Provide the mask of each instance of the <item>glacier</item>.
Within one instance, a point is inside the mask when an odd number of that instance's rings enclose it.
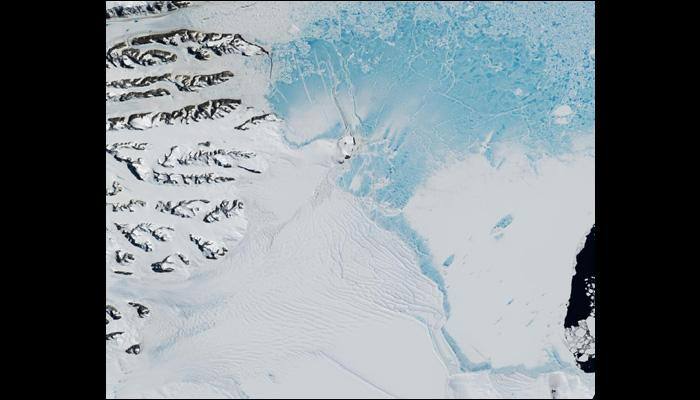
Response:
[[[593,397],[596,375],[579,369],[564,326],[576,256],[595,221],[595,80],[594,3],[350,2],[164,2],[107,2],[107,149],[106,274],[107,304],[120,312],[119,320],[107,315],[107,397],[330,398]],[[129,238],[118,227],[144,227]],[[182,82],[196,82],[197,90],[179,89]],[[148,307],[144,315],[129,303]]]

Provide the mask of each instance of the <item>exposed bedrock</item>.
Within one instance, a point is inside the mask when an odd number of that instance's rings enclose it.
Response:
[[[143,51],[129,46],[123,42],[112,47],[107,51],[106,58],[106,68],[112,67],[133,69],[136,66],[150,66],[175,62],[177,59],[177,55],[167,51],[156,49],[145,50]]]
[[[106,312],[113,320],[117,320],[121,318],[121,313],[114,306],[107,304],[106,307]]]
[[[275,122],[281,120],[274,114],[270,113],[266,113],[258,116],[254,116],[238,126],[234,127],[234,129],[244,131],[249,130],[253,126],[259,125],[263,121]]]
[[[106,336],[106,340],[115,340],[116,338],[124,333],[123,331],[114,331],[116,332],[107,333]]]
[[[121,250],[117,250],[115,254],[116,261],[121,265],[125,265],[130,263],[130,262],[134,261],[134,257],[132,253],[129,253]]]
[[[129,224],[121,224],[115,223],[116,228],[122,233],[129,243],[147,252],[153,251],[153,244],[145,237],[149,235],[159,241],[169,241],[171,238],[169,233],[175,230],[172,227],[162,226],[156,226],[150,223],[141,223],[132,228]]]
[[[146,87],[158,82],[168,82],[171,76],[170,72],[162,75],[158,76],[149,76],[137,78],[130,78],[112,81],[106,83],[106,86],[119,89],[127,89],[137,87]]]
[[[225,82],[234,76],[233,72],[224,69],[224,71],[210,74],[182,75],[176,75],[174,76],[170,73],[154,76],[148,76],[137,78],[130,78],[112,81],[105,84],[108,87],[119,89],[125,89],[149,86],[158,83],[171,83],[180,91],[191,92],[198,88],[204,88],[217,85]]]
[[[150,112],[133,114],[126,116],[107,118],[107,130],[119,130],[123,129],[134,130],[142,130],[164,125],[172,125],[177,122],[187,124],[207,119],[211,120],[225,117],[228,114],[236,110],[241,103],[241,100],[235,99],[220,99],[216,100],[209,100],[197,105],[189,105],[171,112]]]
[[[124,162],[131,173],[139,180],[146,180],[150,173],[149,169],[144,164],[141,158],[136,159],[122,154],[119,150],[123,148],[137,150],[145,150],[147,143],[124,142],[120,143],[116,143],[107,146],[106,151],[107,153],[112,155],[117,161]]]
[[[243,211],[243,203],[235,199],[231,201],[224,200],[213,210],[207,214],[204,218],[204,222],[211,223],[219,221],[223,218],[229,218],[235,216],[241,215]]]
[[[175,264],[173,255],[169,255],[160,261],[155,262],[151,264],[151,267],[154,272],[161,273],[167,273],[172,272],[176,269],[174,268]],[[186,266],[190,264],[189,258],[180,253],[176,253],[178,259]]]
[[[156,210],[183,218],[191,218],[197,215],[201,210],[201,205],[209,203],[209,200],[203,199],[197,199],[193,200],[183,200],[178,202],[168,201],[167,202],[159,201],[156,206]]]
[[[190,240],[195,243],[197,247],[207,259],[217,259],[225,255],[229,250],[222,245],[209,240],[207,240],[200,236],[192,234],[190,234]]]
[[[346,135],[341,138],[337,141],[338,157],[338,162],[342,164],[345,160],[350,159],[355,150],[356,146],[356,141],[354,137],[350,135]]]
[[[236,160],[253,158],[257,155],[253,152],[249,152],[233,150],[219,149],[213,150],[200,150],[192,151],[178,158],[177,161],[180,165],[215,165],[226,168],[231,168]]]
[[[108,92],[106,94],[106,100],[111,101],[122,102],[137,99],[144,99],[148,98],[166,96],[170,95],[170,91],[160,88],[143,91],[135,91],[119,94],[112,93]]]
[[[124,5],[119,4],[113,7],[106,8],[106,19],[123,18],[142,15],[155,15],[175,10],[189,6],[192,3],[188,1],[150,1],[148,2],[143,2],[142,4]],[[109,6],[111,2],[107,2]]]
[[[106,189],[106,196],[114,196],[123,190],[123,186],[116,181],[113,181],[112,185],[111,187]]]
[[[235,75],[230,71],[221,71],[223,72],[205,75],[175,75],[170,81],[175,84],[178,90],[190,92],[195,90],[197,88],[204,88],[224,83]]]
[[[136,207],[145,207],[147,202],[140,200],[136,199],[132,199],[125,203],[106,203],[107,206],[111,206],[113,212],[118,212],[125,211],[134,212]]]
[[[151,267],[154,272],[161,273],[166,273],[174,271],[174,268],[170,266],[175,264],[170,260],[170,256],[166,256],[163,260],[155,262],[151,264]]]
[[[177,46],[186,43],[193,45],[188,47],[188,52],[199,60],[206,60],[210,59],[212,53],[221,56],[225,54],[236,53],[244,56],[269,55],[268,51],[260,46],[245,40],[240,34],[220,33],[210,33],[186,29],[180,29],[167,32],[140,36],[132,39],[128,42],[133,46],[155,43],[166,45]]]
[[[208,184],[229,182],[236,179],[232,177],[220,176],[213,173],[193,174],[163,173],[153,170],[153,178],[155,183],[169,185],[193,185]]]
[[[179,148],[179,146],[172,146],[169,151],[169,152],[164,155],[162,159],[158,159],[158,164],[166,168],[174,168],[174,166],[173,161],[176,156],[176,152]]]
[[[145,306],[142,304],[134,302],[129,302],[128,304],[135,308],[139,317],[144,318],[150,314],[150,310]]]

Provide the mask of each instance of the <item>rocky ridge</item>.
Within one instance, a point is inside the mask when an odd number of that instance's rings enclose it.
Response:
[[[145,2],[140,2],[143,4],[125,5],[117,4],[112,7],[106,8],[106,19],[122,18],[143,15],[155,15],[171,11],[190,6],[191,2],[187,1],[147,1]],[[109,2],[108,0],[107,5],[119,2]]]

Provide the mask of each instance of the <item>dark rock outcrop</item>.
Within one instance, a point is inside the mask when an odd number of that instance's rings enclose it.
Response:
[[[202,199],[200,200],[183,200],[175,203],[171,201],[164,202],[160,200],[156,206],[156,210],[183,218],[191,218],[201,211],[200,207],[198,205],[199,203],[208,204],[209,200]]]
[[[234,129],[244,131],[249,130],[251,126],[255,126],[260,124],[261,122],[266,121],[274,122],[279,121],[279,118],[275,115],[271,113],[267,113],[258,116],[254,116],[238,126],[234,127]]]
[[[187,174],[165,173],[158,172],[154,170],[153,172],[154,182],[161,184],[176,185],[196,185],[208,183],[222,183],[236,180],[233,177],[219,176],[213,173],[195,174]]]
[[[183,254],[179,253],[177,253],[178,258],[180,259],[182,263],[188,266],[190,265],[190,261],[188,257]]]
[[[114,157],[118,161],[126,163],[128,169],[138,180],[146,180],[150,172],[144,165],[141,158],[134,159],[131,157],[123,155],[119,150],[124,148],[136,150],[145,150],[147,143],[125,142],[115,143],[106,147],[106,152]]]
[[[174,231],[173,228],[164,226],[158,227],[148,223],[141,223],[133,228],[126,224],[121,224],[115,223],[116,228],[120,231],[131,244],[147,252],[152,251],[152,243],[142,237],[145,234],[149,234],[156,239],[160,241],[167,241],[171,239],[167,231]]]
[[[233,166],[232,161],[239,159],[249,159],[254,157],[257,155],[252,152],[245,152],[234,150],[217,149],[215,150],[198,150],[190,152],[177,159],[178,163],[181,165],[215,165],[226,168],[230,168]]]
[[[148,76],[139,78],[123,79],[110,82],[106,83],[106,86],[121,89],[125,89],[137,87],[142,87],[149,86],[155,83],[159,82],[170,81],[171,73],[167,73],[159,76]]]
[[[111,206],[113,212],[117,212],[124,211],[135,212],[134,207],[138,206],[141,207],[146,207],[146,202],[136,199],[132,199],[127,203],[106,203],[106,205]]]
[[[165,168],[174,168],[172,161],[175,157],[175,153],[179,148],[179,146],[172,146],[167,154],[165,154],[163,158],[158,160],[158,164]]]
[[[156,43],[165,45],[178,46],[185,43],[192,43],[193,46],[188,47],[188,52],[193,55],[199,60],[208,60],[212,53],[221,56],[225,54],[236,53],[246,56],[269,54],[265,49],[257,45],[247,41],[239,34],[219,33],[209,33],[186,29],[179,29],[173,31],[136,37],[131,40],[130,44],[135,46]]]
[[[151,264],[151,267],[154,272],[161,273],[166,273],[174,271],[174,268],[173,268],[168,265],[174,265],[174,263],[170,260],[170,256],[167,256],[162,260]]]
[[[106,312],[113,320],[117,320],[121,318],[121,313],[113,306],[108,304],[107,306],[106,304]]]
[[[137,87],[144,87],[161,82],[174,84],[179,91],[191,92],[198,88],[203,88],[220,84],[226,82],[235,75],[230,71],[225,70],[221,72],[209,74],[187,75],[173,75],[169,73],[157,76],[147,76],[139,78],[122,79],[106,83],[106,86],[119,89],[127,89]]]
[[[131,302],[127,303],[135,308],[140,318],[144,318],[150,314],[150,310],[145,306],[139,303],[133,302]]]
[[[128,5],[130,6],[120,5],[106,9],[106,19],[122,18],[141,15],[154,15],[171,11],[190,6],[191,2],[187,1],[151,1],[144,4]]]
[[[129,46],[124,42],[122,42],[110,48],[107,52],[106,56],[107,68],[111,66],[121,68],[133,69],[135,65],[144,66],[150,66],[175,62],[177,59],[177,55],[167,51],[156,49],[152,49],[143,51]]]
[[[200,236],[192,234],[190,234],[190,240],[195,243],[198,248],[207,259],[217,259],[225,255],[229,251],[224,246],[213,242],[214,241],[207,240]]]
[[[238,108],[242,101],[235,99],[220,99],[216,100],[209,100],[197,105],[190,105],[171,112],[150,112],[133,114],[128,116],[108,118],[107,123],[107,130],[114,130],[127,129],[132,130],[142,130],[164,125],[172,125],[176,122],[187,124],[207,119],[211,120],[225,117],[225,116]]]
[[[197,88],[203,88],[220,84],[229,80],[229,79],[235,75],[230,71],[221,71],[223,72],[205,75],[177,75],[170,80],[173,82],[179,90],[189,92],[193,91]]]
[[[111,144],[106,147],[108,153],[112,154],[116,153],[120,149],[124,149],[141,150],[139,151],[145,150],[148,143],[143,142],[141,143],[133,142],[119,142]]]
[[[127,166],[128,170],[139,180],[143,181],[147,179],[149,175],[150,171],[145,166],[141,158],[134,159],[131,157],[122,155],[119,151],[107,148],[107,153],[111,154],[117,161],[124,162]]]
[[[219,221],[223,218],[229,218],[236,215],[239,215],[243,208],[243,203],[239,201],[234,199],[233,201],[224,200],[213,210],[207,214],[204,218],[204,222],[211,223]]]
[[[123,186],[116,181],[113,181],[111,188],[107,188],[106,191],[106,196],[114,196],[123,190]]]
[[[259,174],[261,173],[261,171],[249,168],[240,165],[237,167],[252,173]]]
[[[171,259],[173,255],[169,255],[162,260],[151,264],[151,267],[154,272],[161,273],[165,273],[174,271],[173,267],[175,264]],[[190,263],[189,259],[181,253],[176,253],[181,262],[185,265],[189,265]]]
[[[135,259],[133,255],[133,254],[120,250],[116,250],[115,256],[116,260],[119,264],[124,265],[128,264]]]
[[[123,331],[114,331],[116,332],[107,333],[106,336],[106,340],[113,340],[124,333]]]
[[[142,99],[154,97],[168,96],[170,93],[167,89],[158,88],[157,89],[153,89],[142,92],[137,91],[120,94],[115,94],[107,92],[106,97],[106,101],[113,101],[122,102],[131,100],[136,99]]]

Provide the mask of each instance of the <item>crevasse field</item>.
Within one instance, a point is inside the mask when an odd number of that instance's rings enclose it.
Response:
[[[107,2],[106,259],[106,395],[110,398],[589,398],[595,394],[595,372],[584,372],[580,364],[594,356],[595,317],[582,318],[578,331],[564,326],[578,254],[595,222],[595,35],[593,2],[528,3],[477,2]]]

